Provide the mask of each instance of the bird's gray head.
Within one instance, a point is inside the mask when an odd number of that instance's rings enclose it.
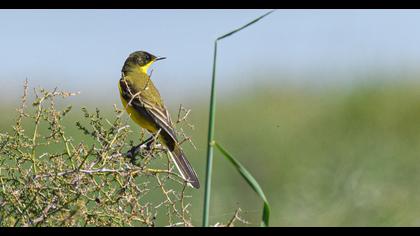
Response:
[[[138,51],[131,53],[126,60],[123,67],[122,72],[127,72],[135,68],[138,68],[143,70],[147,70],[148,67],[154,62],[158,60],[165,59],[164,57],[157,57],[147,52],[143,51]]]

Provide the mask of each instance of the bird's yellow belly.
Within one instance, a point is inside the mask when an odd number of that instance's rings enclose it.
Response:
[[[143,128],[148,130],[149,132],[153,133],[157,132],[157,129],[153,122],[150,121],[143,116],[136,110],[131,106],[127,106],[127,102],[128,103],[122,96],[120,96],[122,103],[128,114],[135,123],[136,123]]]

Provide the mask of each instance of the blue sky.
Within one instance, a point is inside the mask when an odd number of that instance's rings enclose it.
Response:
[[[0,80],[3,84],[0,89],[0,97],[4,103],[16,100],[8,95],[20,92],[22,81],[27,77],[33,86],[56,87],[80,91],[83,98],[89,94],[95,97],[118,101],[117,84],[121,67],[127,55],[133,51],[144,50],[159,56],[166,56],[167,60],[156,63],[153,67],[153,79],[166,100],[185,101],[193,97],[207,97],[210,82],[213,44],[215,38],[254,19],[267,11],[263,9],[253,10],[0,10],[0,51],[2,56],[0,66]],[[278,10],[266,18],[240,33],[224,40],[220,44],[218,71],[218,86],[224,88],[220,93],[238,90],[263,81],[279,85],[290,83],[318,85],[348,83],[373,70],[388,74],[416,71],[420,62],[420,10]]]

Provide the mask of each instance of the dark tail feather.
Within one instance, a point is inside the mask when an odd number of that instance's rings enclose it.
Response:
[[[181,149],[178,145],[175,145],[175,148],[170,152],[173,160],[177,168],[181,174],[188,182],[191,186],[198,189],[200,186],[198,178],[196,173],[189,162],[186,158],[185,155]]]

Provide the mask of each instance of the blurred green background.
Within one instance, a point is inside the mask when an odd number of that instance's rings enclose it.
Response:
[[[237,36],[221,42],[217,88],[216,139],[239,160],[243,163],[259,182],[271,204],[271,226],[419,226],[420,134],[420,47],[418,43],[420,31],[413,20],[420,18],[420,11],[348,10],[279,10]],[[2,131],[10,130],[13,123],[14,111],[20,96],[23,80],[28,77],[30,85],[81,91],[81,95],[65,101],[73,105],[73,114],[66,119],[66,125],[75,140],[83,140],[81,132],[75,130],[75,122],[81,115],[80,108],[84,106],[92,110],[97,106],[111,118],[112,104],[120,106],[116,85],[125,56],[133,50],[147,50],[169,59],[153,66],[153,78],[174,117],[180,103],[192,110],[188,121],[196,126],[194,130],[186,130],[194,139],[198,152],[186,143],[184,147],[204,186],[204,178],[212,49],[212,42],[216,37],[261,15],[266,10],[114,11],[5,11],[0,12],[1,24],[8,25],[11,31],[1,46],[8,52],[2,61],[1,115],[0,126]],[[210,219],[210,223],[225,222],[232,217],[237,207],[242,209],[242,217],[253,226],[259,225],[263,203],[227,161],[215,150]],[[18,19],[16,24],[48,22],[48,19],[57,19],[53,24],[72,26],[72,39],[68,38],[64,29],[38,25],[41,29],[32,29],[23,44],[22,32],[12,26],[12,19]],[[199,190],[190,189],[193,225],[201,225],[204,187]],[[138,28],[135,38],[131,33],[133,28],[113,22],[125,17],[136,19],[157,19],[146,28]],[[104,38],[105,34],[121,36],[125,29],[130,38]],[[108,29],[102,19],[114,24],[119,33]],[[79,31],[72,19],[86,22]],[[179,28],[165,30],[170,21]],[[140,43],[145,32],[152,38]],[[42,40],[48,40],[45,44],[31,44]],[[200,32],[206,32],[202,38],[197,38]]]

